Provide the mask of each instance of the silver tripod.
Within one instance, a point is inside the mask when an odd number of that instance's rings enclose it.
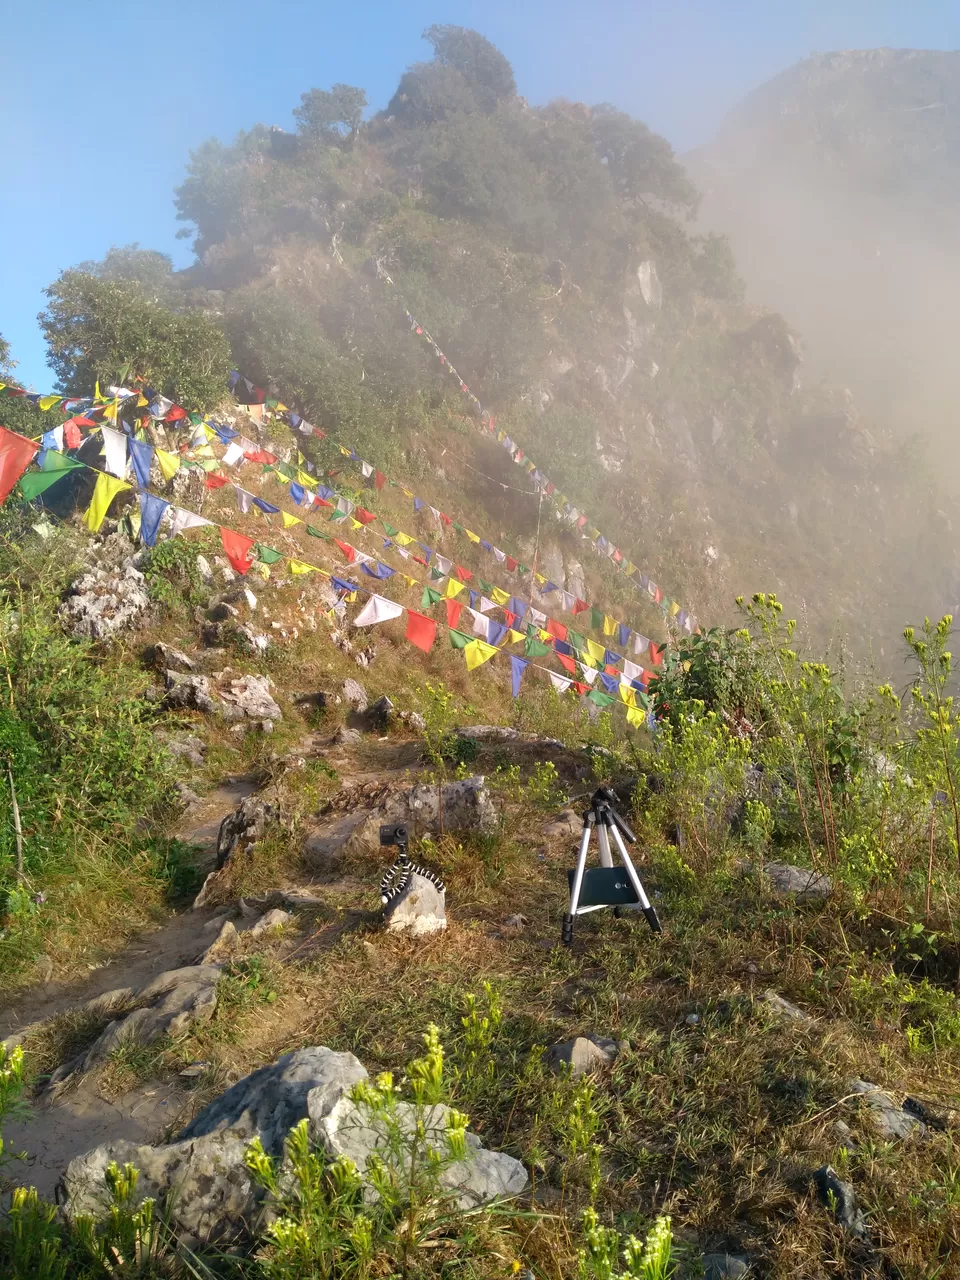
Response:
[[[571,891],[569,910],[564,917],[561,940],[563,945],[572,945],[574,921],[577,916],[608,907],[640,907],[654,933],[661,934],[662,929],[657,913],[648,899],[623,839],[635,844],[636,837],[614,808],[616,796],[609,788],[601,787],[595,793],[590,807],[583,815],[583,828],[576,869],[570,873]],[[596,831],[600,863],[600,868],[588,870],[586,866],[591,836]],[[623,869],[615,868],[610,843],[611,835],[617,848]]]

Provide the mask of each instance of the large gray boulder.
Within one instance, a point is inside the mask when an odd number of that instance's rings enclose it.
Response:
[[[351,850],[372,851],[379,849],[379,828],[381,824],[402,823],[408,825],[414,835],[439,832],[442,808],[443,830],[449,833],[468,830],[491,831],[497,826],[497,812],[483,776],[472,776],[462,780],[444,783],[440,789],[433,783],[418,784],[408,789],[387,794],[380,803],[353,831],[348,842]]]
[[[166,694],[163,700],[164,708],[174,710],[194,710],[204,713],[211,713],[217,710],[217,704],[211,693],[209,678],[203,675],[183,674],[168,669],[164,674]]]
[[[61,1065],[52,1075],[47,1087],[52,1096],[60,1095],[78,1076],[104,1064],[117,1049],[125,1046],[150,1044],[162,1036],[177,1036],[193,1025],[210,1020],[216,1010],[218,985],[222,975],[219,967],[199,964],[165,972],[137,992],[127,989],[119,990],[97,998],[98,1009],[107,1012],[117,1009],[130,1010],[110,1022],[91,1046],[75,1058]]]
[[[274,721],[282,718],[281,709],[272,696],[270,678],[265,676],[247,675],[227,683],[220,691],[221,698],[227,703],[236,707],[251,719],[263,721]]]
[[[61,1181],[61,1201],[68,1220],[85,1213],[98,1220],[110,1210],[104,1175],[110,1161],[133,1163],[141,1172],[137,1187],[137,1199],[154,1198],[182,1244],[192,1248],[210,1244],[228,1247],[259,1231],[270,1213],[261,1190],[253,1183],[244,1164],[244,1154],[251,1141],[258,1137],[269,1156],[280,1157],[289,1130],[308,1117],[311,1139],[333,1156],[349,1155],[363,1172],[372,1153],[384,1150],[388,1139],[378,1123],[371,1124],[369,1111],[349,1097],[352,1087],[367,1077],[367,1071],[354,1055],[319,1046],[294,1051],[243,1079],[209,1105],[171,1143],[155,1146],[122,1141],[105,1144],[70,1162]],[[497,1197],[517,1194],[527,1183],[524,1166],[507,1155],[484,1150],[475,1135],[467,1134],[468,1158],[451,1166],[442,1178],[463,1208],[471,1208]],[[427,1114],[427,1137],[442,1150],[449,1109],[438,1105]],[[400,1124],[413,1135],[416,1112],[412,1104],[399,1104]]]
[[[101,1219],[109,1203],[103,1175],[110,1161],[133,1163],[141,1172],[136,1196],[157,1199],[181,1242],[191,1248],[206,1244],[229,1245],[245,1234],[249,1224],[254,1230],[263,1195],[251,1180],[244,1164],[245,1149],[258,1136],[268,1154],[279,1157],[288,1131],[308,1115],[308,1096],[315,1093],[312,1109],[319,1117],[368,1073],[351,1053],[338,1053],[322,1046],[289,1052],[273,1064],[252,1073],[207,1106],[172,1143],[154,1147],[122,1141],[105,1144],[70,1162],[62,1180],[62,1204],[69,1220],[83,1213]]]
[[[130,564],[116,568],[92,568],[73,583],[58,611],[62,625],[72,635],[99,641],[109,639],[118,634],[140,626],[152,605],[143,574]]]
[[[484,1149],[476,1135],[468,1132],[466,1136],[467,1159],[447,1165],[441,1176],[441,1183],[452,1192],[459,1207],[468,1210],[497,1199],[519,1194],[527,1186],[527,1175],[522,1163],[505,1154]],[[323,1114],[315,1114],[311,1095],[311,1131],[331,1155],[349,1157],[363,1175],[371,1157],[387,1149],[388,1138],[383,1125],[372,1120],[368,1109],[344,1096]],[[450,1109],[440,1103],[428,1108],[421,1115],[413,1104],[401,1103],[397,1105],[396,1118],[403,1132],[413,1139],[419,1119],[423,1121],[425,1142],[442,1153],[446,1150],[446,1134]],[[375,1192],[368,1186],[366,1196],[375,1200]]]

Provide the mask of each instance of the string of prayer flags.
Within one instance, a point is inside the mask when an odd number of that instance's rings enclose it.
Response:
[[[131,487],[121,479],[105,472],[99,472],[91,502],[84,516],[84,522],[90,533],[98,533],[112,501],[118,493]]]
[[[365,606],[353,621],[355,627],[372,625],[390,620],[401,616],[404,611],[403,606],[377,594],[372,594]]]
[[[405,638],[411,643],[425,652],[429,652],[435,640],[437,625],[435,620],[412,610],[407,609],[408,620]]]
[[[162,518],[169,505],[166,501],[154,495],[141,490],[139,496],[141,516],[140,535],[143,542],[149,547],[153,547],[156,542]]]
[[[36,442],[0,426],[0,503],[4,502],[39,451],[39,446]]]
[[[233,569],[239,574],[244,575],[248,572],[251,562],[250,555],[255,543],[252,539],[221,526],[220,531],[223,549]]]

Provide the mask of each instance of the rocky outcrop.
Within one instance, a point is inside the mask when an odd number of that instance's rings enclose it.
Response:
[[[203,1245],[231,1246],[257,1232],[264,1220],[263,1192],[250,1179],[243,1157],[250,1142],[257,1136],[269,1156],[280,1157],[289,1129],[308,1117],[311,1137],[331,1155],[349,1154],[363,1173],[372,1154],[384,1152],[388,1142],[382,1126],[348,1096],[353,1086],[367,1077],[367,1071],[354,1055],[317,1046],[294,1051],[243,1079],[209,1105],[170,1143],[153,1147],[121,1140],[103,1145],[70,1162],[61,1182],[61,1202],[69,1220],[86,1213],[98,1220],[109,1211],[104,1175],[109,1162],[130,1162],[140,1170],[137,1198],[153,1197],[183,1245],[194,1248]],[[445,1169],[443,1181],[463,1208],[471,1208],[495,1198],[518,1193],[527,1185],[523,1165],[506,1155],[482,1149],[477,1136],[467,1133],[468,1158]],[[418,1119],[425,1120],[426,1133],[442,1151],[449,1109],[438,1105],[419,1117],[411,1104],[399,1104],[398,1120],[412,1134]]]
[[[274,721],[282,718],[282,712],[271,693],[272,682],[267,676],[245,675],[226,683],[220,690],[220,697],[228,704],[236,708],[250,719],[261,721]]]
[[[489,831],[496,827],[497,813],[483,776],[472,776],[463,780],[445,783],[439,788],[433,784],[419,784],[401,791],[387,792],[378,806],[353,829],[348,842],[351,849],[372,851],[379,848],[379,826],[386,823],[405,823],[415,835],[439,832],[441,811],[444,831],[451,832],[470,830]]]
[[[203,713],[214,713],[217,709],[217,703],[212,695],[209,678],[203,675],[181,674],[172,670],[164,671],[166,693],[162,704],[165,709],[174,710],[194,710]]]
[[[92,568],[74,582],[59,609],[60,622],[71,635],[98,641],[106,640],[141,625],[151,605],[143,574],[129,563],[119,568]]]
[[[92,1045],[77,1057],[59,1067],[50,1078],[47,1091],[56,1097],[79,1076],[104,1064],[117,1049],[124,1046],[149,1044],[163,1036],[177,1036],[194,1024],[209,1021],[216,1009],[220,969],[210,965],[199,965],[172,970],[162,974],[140,990],[120,989],[99,997],[96,1002],[97,1010],[134,1007],[123,1016],[111,1021]]]

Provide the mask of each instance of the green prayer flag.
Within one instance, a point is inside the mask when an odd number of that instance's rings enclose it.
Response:
[[[325,540],[331,540],[331,536],[309,524],[304,524],[308,535]]]
[[[24,502],[30,502],[46,490],[63,478],[66,473],[63,469],[55,471],[30,471],[21,476],[19,483],[20,492]]]
[[[529,572],[529,567],[522,563],[518,563],[517,570],[522,574]]]
[[[339,510],[334,510],[329,517],[330,522],[338,522],[346,518],[347,513]]]
[[[288,464],[283,462],[272,464],[272,469],[288,481],[296,479],[296,470]]]
[[[493,589],[493,585],[482,579],[478,579],[478,585],[480,590],[485,594],[489,594]]]
[[[602,628],[604,619],[604,613],[594,605],[590,611],[590,627],[595,630]]]
[[[188,414],[188,418],[192,425],[197,426],[203,424],[203,416],[197,411],[193,411]]]
[[[284,558],[282,554],[271,548],[258,543],[255,548],[257,559],[261,562],[269,565],[275,563]]]
[[[584,650],[586,646],[586,641],[584,636],[570,627],[567,632],[567,641],[578,651]]]
[[[548,656],[551,651],[549,647],[537,639],[528,634],[525,641],[525,655],[527,658]]]
[[[431,579],[437,581],[441,580],[446,576],[440,569],[433,565],[430,570]]]
[[[453,520],[452,525],[455,530],[461,533],[465,532],[464,531],[464,527],[455,521]]]
[[[421,608],[424,608],[435,605],[441,602],[443,598],[442,594],[429,586],[425,584],[421,600]]]
[[[606,707],[616,701],[613,697],[598,689],[592,689],[586,696],[593,704],[600,708]]]
[[[61,473],[82,467],[83,464],[53,449],[49,449],[44,452],[41,468],[42,472],[56,472]]]
[[[466,634],[454,629],[448,629],[448,632],[451,644],[454,649],[462,650],[475,639],[472,635]]]
[[[384,530],[388,536],[395,537],[400,532],[399,529],[386,522],[385,520],[381,520]]]

